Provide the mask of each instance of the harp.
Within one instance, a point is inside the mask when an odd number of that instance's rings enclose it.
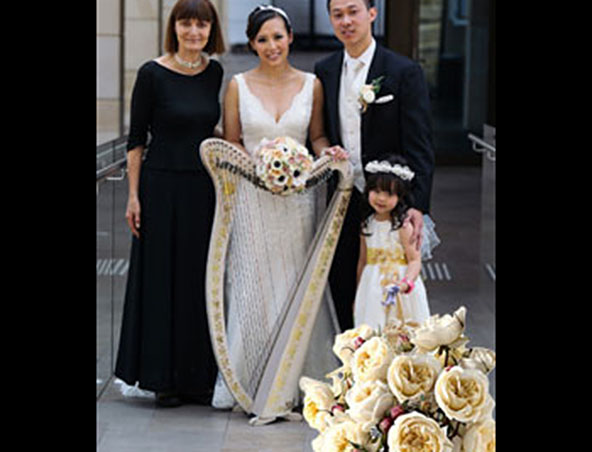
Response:
[[[269,193],[255,173],[256,163],[250,156],[225,140],[213,138],[201,142],[200,150],[202,160],[213,181],[217,198],[206,272],[206,301],[211,340],[219,371],[236,402],[248,413],[256,415],[253,424],[264,423],[277,417],[289,415],[294,405],[294,388],[297,388],[317,315],[326,290],[327,278],[353,187],[352,169],[349,162],[334,162],[327,156],[317,159],[307,180],[305,194],[323,205],[309,234],[308,248],[278,306],[277,313],[260,313],[272,318],[272,325],[265,328],[264,322],[257,317],[258,296],[267,296],[276,289],[267,287],[264,278],[274,279],[275,264],[268,271],[261,267],[267,260],[278,257],[273,248],[267,257],[263,245],[252,242],[259,236],[266,236],[266,231],[240,236],[241,224],[258,220],[259,215],[268,214],[282,216],[281,212],[257,211],[254,218],[249,217],[252,213],[242,196],[250,192],[250,203],[262,197],[278,206],[291,202],[299,202],[303,195],[295,194],[285,197]],[[244,309],[246,318],[238,322],[249,333],[243,342],[256,341],[240,350],[250,361],[246,379],[244,371],[238,372],[231,351],[228,334],[233,332],[227,324],[240,308],[228,310],[226,304],[227,292],[234,290],[235,281],[242,278],[241,288],[250,288],[252,302]],[[326,181],[336,171],[338,175],[338,186],[327,204],[325,196],[313,191],[327,186]],[[229,263],[229,247],[243,247],[244,258]],[[249,263],[248,259],[261,252],[262,258]],[[270,236],[280,234],[286,231],[269,231]],[[274,243],[283,242],[280,236]],[[252,323],[251,330],[244,325]],[[251,272],[241,277],[242,272]],[[290,244],[289,236],[285,243]]]

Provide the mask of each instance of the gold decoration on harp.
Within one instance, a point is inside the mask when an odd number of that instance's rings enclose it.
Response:
[[[224,194],[227,196],[232,196],[236,191],[236,185],[233,183],[229,181],[225,181],[224,185],[223,186]]]

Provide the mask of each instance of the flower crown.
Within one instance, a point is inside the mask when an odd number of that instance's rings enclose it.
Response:
[[[365,166],[365,170],[370,173],[391,173],[399,177],[404,180],[409,181],[413,179],[415,174],[408,166],[402,166],[399,164],[392,165],[387,161],[379,161],[375,160],[370,162]]]
[[[289,18],[286,12],[282,9],[278,7],[271,5],[259,5],[255,10],[255,11],[259,12],[267,10],[271,10],[276,12],[281,15],[285,18],[288,24],[291,28],[291,23]]]

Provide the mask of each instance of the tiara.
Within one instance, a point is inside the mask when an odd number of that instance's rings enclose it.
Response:
[[[392,165],[387,161],[379,161],[375,160],[370,162],[365,166],[365,170],[370,173],[390,173],[394,174],[404,180],[408,181],[412,180],[415,174],[408,166],[402,166],[399,164]]]
[[[291,23],[289,18],[286,12],[282,9],[278,7],[271,5],[258,5],[256,9],[257,12],[261,11],[270,10],[274,11],[278,13],[284,17],[289,25],[291,26]]]

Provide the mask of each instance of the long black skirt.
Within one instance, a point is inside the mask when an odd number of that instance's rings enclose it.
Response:
[[[213,392],[217,369],[211,345],[206,313],[205,292],[205,272],[215,202],[213,185],[207,173],[165,171],[143,168],[140,175],[139,196],[141,211],[140,239],[133,236],[119,347],[115,375],[129,385],[139,382],[139,388],[157,392],[173,392],[208,399]]]

